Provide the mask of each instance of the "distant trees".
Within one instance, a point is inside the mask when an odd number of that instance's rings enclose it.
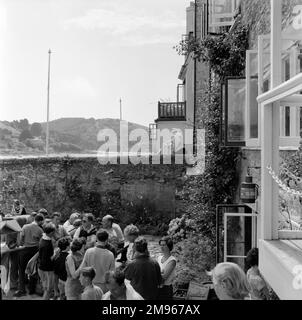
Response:
[[[42,134],[42,127],[40,123],[35,122],[35,123],[32,124],[30,128],[30,133],[31,131],[32,136],[37,137],[41,136]]]
[[[20,142],[21,140],[21,142],[26,140],[27,139],[32,139],[33,137],[29,129],[27,129],[23,130],[20,134],[19,139]]]
[[[23,131],[24,130],[29,130],[30,127],[28,119],[24,118],[26,119],[19,120],[21,121],[15,120],[12,122],[11,121],[11,126],[17,130]]]

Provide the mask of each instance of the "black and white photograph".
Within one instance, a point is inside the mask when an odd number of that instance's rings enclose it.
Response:
[[[302,0],[0,0],[0,167],[1,305],[15,309],[20,301],[53,300],[104,300],[95,303],[98,316],[141,317],[145,315],[200,316],[206,301],[237,300],[302,300]],[[139,301],[124,307],[119,300]],[[63,309],[67,302],[50,302]]]

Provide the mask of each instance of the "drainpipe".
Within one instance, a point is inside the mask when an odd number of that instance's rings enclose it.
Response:
[[[196,104],[197,106],[196,99],[196,75],[197,63],[195,58],[194,61],[194,107],[193,126],[193,154],[196,155],[197,146],[196,145],[197,141],[196,136]],[[195,42],[197,39],[197,0],[195,0],[194,17],[194,34]]]

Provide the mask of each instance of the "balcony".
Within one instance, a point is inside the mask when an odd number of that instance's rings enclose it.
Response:
[[[158,102],[158,119],[154,122],[161,121],[186,121],[186,102],[167,102],[169,103],[163,102]]]

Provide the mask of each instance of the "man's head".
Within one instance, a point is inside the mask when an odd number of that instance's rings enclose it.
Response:
[[[39,213],[35,212],[31,212],[31,213],[27,219],[27,223],[33,223],[31,222],[35,221],[35,216]]]
[[[45,234],[49,237],[53,237],[55,233],[55,225],[53,223],[49,222],[50,223],[46,223],[43,228]]]
[[[112,227],[113,221],[113,217],[111,215],[107,215],[103,217],[102,222],[103,228],[108,229]]]
[[[68,237],[62,237],[64,238],[60,238],[58,241],[58,247],[61,251],[65,251],[69,249],[70,245],[70,241]]]
[[[132,244],[139,235],[139,230],[135,225],[131,224],[131,225],[126,226],[124,230],[124,235],[127,241],[131,242]]]
[[[92,282],[95,277],[96,273],[94,268],[92,267],[86,267],[82,269],[81,268],[80,275],[80,282],[83,287],[87,287],[87,286],[92,284]]]
[[[44,216],[41,214],[39,213],[35,215],[34,220],[37,224],[37,226],[38,224],[41,228],[44,222]]]
[[[101,244],[106,244],[108,241],[109,235],[107,231],[103,229],[99,229],[101,230],[98,230],[96,235],[97,241]]]
[[[57,212],[55,212],[56,213],[53,213],[52,217],[52,221],[57,227],[61,221],[61,213]]]
[[[148,254],[148,245],[147,240],[143,237],[138,237],[134,242],[134,249],[137,253],[142,254]]]
[[[69,218],[70,225],[71,224],[73,224],[75,220],[79,219],[80,218],[80,214],[78,213],[72,213]]]
[[[15,199],[14,202],[14,206],[17,208],[19,208],[20,204],[20,201],[17,199]]]
[[[119,269],[114,270],[116,271],[110,271],[106,272],[105,277],[105,281],[107,288],[111,293],[113,297],[118,298],[119,298],[124,295],[125,295],[126,288],[125,283],[125,275],[123,271]]]
[[[76,227],[80,227],[82,223],[82,220],[80,219],[76,219],[75,221],[74,219],[73,226]]]
[[[248,268],[256,266],[258,266],[259,258],[259,253],[258,248],[252,248],[247,254],[246,259],[246,263]]]
[[[88,229],[89,228],[91,227],[94,220],[94,218],[93,214],[89,213],[88,213],[84,214],[84,215],[82,219],[83,226]]]
[[[43,215],[45,219],[48,215],[48,211],[44,208],[42,208],[37,212],[43,214]]]

